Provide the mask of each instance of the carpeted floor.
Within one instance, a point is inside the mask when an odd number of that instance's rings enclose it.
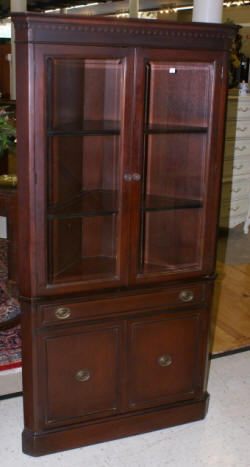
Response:
[[[19,325],[9,329],[0,331],[0,371],[1,371],[21,366],[21,327]],[[9,319],[14,318],[19,314],[20,310],[18,301],[9,294],[7,283],[7,240],[3,239],[0,239],[0,323],[5,322],[7,318]]]

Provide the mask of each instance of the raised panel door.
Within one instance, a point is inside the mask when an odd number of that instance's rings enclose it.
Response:
[[[195,398],[201,396],[203,387],[201,375],[204,371],[203,367],[206,356],[206,347],[207,319],[205,310],[186,311],[186,312],[162,313],[139,320],[134,319],[129,322],[128,354],[129,362],[129,405],[131,409],[160,405],[175,401]]]
[[[120,379],[120,325],[109,323],[104,326],[81,326],[67,330],[56,330],[40,336],[40,365],[45,367],[40,385],[42,390],[41,400],[42,417],[46,426],[50,426],[68,423],[77,423],[85,418],[97,418],[115,414],[120,408],[120,399],[119,393]]]

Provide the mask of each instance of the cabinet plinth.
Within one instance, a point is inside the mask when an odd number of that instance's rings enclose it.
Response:
[[[198,420],[205,416],[208,403],[206,388],[208,351],[209,315],[213,286],[222,158],[227,76],[228,50],[237,26],[227,25],[91,18],[67,15],[13,14],[16,29],[17,91],[19,254],[23,341],[24,416],[23,449],[25,453],[36,456]]]

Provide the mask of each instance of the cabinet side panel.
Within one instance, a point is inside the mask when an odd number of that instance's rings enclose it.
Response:
[[[18,176],[18,252],[19,274],[19,282],[20,294],[23,296],[29,296],[35,285],[35,266],[33,261],[34,255],[34,205],[35,201],[34,190],[34,180],[35,176],[34,169],[34,107],[33,78],[34,72],[33,49],[33,45],[22,44],[18,43],[16,52],[17,88],[17,152],[18,156],[17,160]]]
[[[36,431],[40,429],[39,422],[39,404],[38,402],[39,398],[38,375],[38,366],[37,343],[35,335],[35,325],[36,311],[34,306],[26,302],[21,302],[21,307],[22,311],[21,315],[22,333],[22,356],[23,368],[22,372],[23,380],[23,393],[24,415],[24,421],[25,429]]]
[[[204,255],[206,262],[205,268],[209,272],[215,271],[216,252],[216,244],[218,228],[218,223],[220,204],[221,178],[222,171],[225,127],[226,105],[227,91],[228,69],[228,52],[224,52],[217,61],[215,80],[215,86],[213,112],[211,118],[212,122],[211,137],[211,161],[209,169],[207,186],[209,187],[209,197],[207,223],[205,230],[206,234],[205,243],[205,253]],[[216,221],[210,222],[211,217]]]

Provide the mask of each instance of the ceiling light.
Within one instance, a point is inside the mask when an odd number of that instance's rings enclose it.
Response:
[[[66,7],[68,11],[69,10],[74,9],[85,8],[93,6],[96,6],[100,4],[97,2],[93,2],[95,3],[91,3],[80,5],[70,7]]]

